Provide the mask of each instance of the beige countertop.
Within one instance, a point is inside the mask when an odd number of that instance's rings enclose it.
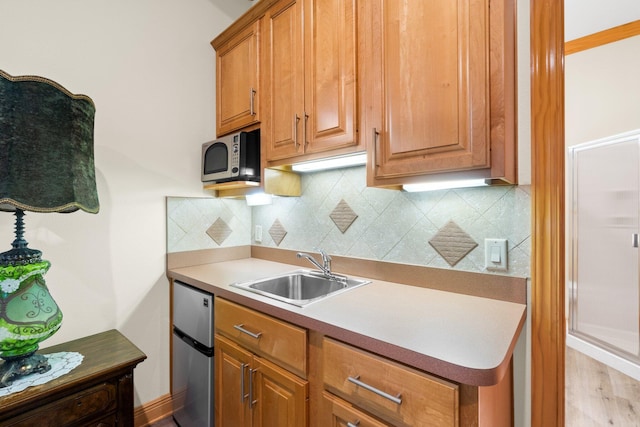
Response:
[[[526,305],[517,303],[377,280],[365,285],[326,298],[302,308],[230,286],[230,283],[248,281],[298,269],[301,266],[253,258],[235,260],[171,269],[167,272],[169,277],[306,328],[314,330],[413,367],[465,384],[480,386],[489,386],[498,383],[508,368],[514,347],[523,325],[526,313]]]

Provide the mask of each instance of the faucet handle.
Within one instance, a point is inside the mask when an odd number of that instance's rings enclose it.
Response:
[[[323,265],[326,270],[330,271],[331,267],[331,257],[322,249],[314,246],[314,250],[318,251],[322,257]]]

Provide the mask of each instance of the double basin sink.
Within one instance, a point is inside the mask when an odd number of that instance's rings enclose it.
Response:
[[[311,270],[298,270],[288,273],[248,282],[230,284],[231,286],[301,307],[339,293],[370,283],[368,280],[354,279],[339,275],[333,274],[329,277],[319,271]]]

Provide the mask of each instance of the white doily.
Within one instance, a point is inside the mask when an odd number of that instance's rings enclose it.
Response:
[[[61,352],[59,353],[47,354],[43,355],[48,359],[51,369],[44,373],[35,373],[15,380],[11,386],[0,388],[0,397],[8,395],[12,393],[21,391],[31,386],[41,385],[68,373],[81,364],[84,357],[82,354],[75,352]]]

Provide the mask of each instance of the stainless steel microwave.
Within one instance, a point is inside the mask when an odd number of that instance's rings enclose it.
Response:
[[[228,135],[202,145],[202,154],[201,177],[203,182],[218,183],[236,181],[260,181],[260,129],[248,132],[243,131]]]

